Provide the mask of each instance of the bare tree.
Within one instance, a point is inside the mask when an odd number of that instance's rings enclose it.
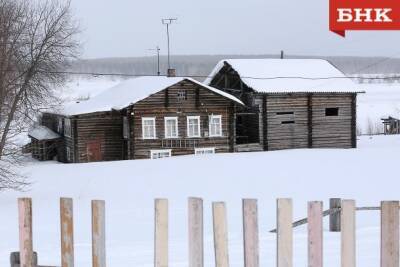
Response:
[[[72,17],[70,6],[70,2],[51,1],[9,0],[0,0],[0,190],[7,188],[19,189],[26,184],[22,177],[16,172],[20,157],[17,138],[25,131],[41,109],[49,107],[55,100],[54,88],[63,84],[66,78],[62,71],[71,60],[77,56],[79,45],[76,39],[78,28]]]

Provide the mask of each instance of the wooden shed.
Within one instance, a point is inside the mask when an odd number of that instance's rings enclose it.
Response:
[[[352,81],[326,60],[312,59],[228,59],[220,61],[204,83],[236,96],[246,104],[247,110],[236,113],[235,119],[236,121],[237,151],[249,151],[258,149],[269,150],[296,148],[356,148],[356,105],[357,93],[362,93]]]
[[[28,135],[31,139],[31,143],[29,145],[29,149],[32,154],[32,157],[41,161],[47,160],[51,160],[57,156],[57,150],[60,144],[61,136],[45,126],[37,126],[29,131]]]
[[[42,124],[57,132],[63,136],[62,143],[58,152],[60,162],[86,162],[131,159],[143,159],[167,157],[177,155],[229,152],[234,150],[235,143],[234,111],[238,108],[244,107],[242,101],[227,93],[203,84],[190,78],[172,77],[141,77],[125,81],[88,100],[66,106],[60,113],[44,113],[42,117]]]
[[[391,116],[386,117],[388,118],[382,118],[382,121],[384,129],[384,133],[385,135],[396,134],[400,134],[400,119],[395,118]]]

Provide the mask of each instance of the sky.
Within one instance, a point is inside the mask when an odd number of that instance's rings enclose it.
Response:
[[[228,0],[71,0],[75,18],[79,21],[82,32],[80,38],[83,46],[82,57],[87,58],[151,56],[156,52],[148,50],[160,45],[162,55],[167,53],[167,40],[165,27],[160,19],[173,17],[179,19],[170,27],[171,45],[171,55],[228,54],[277,54],[282,50],[291,55],[352,56],[377,56],[400,57],[400,31],[349,31],[345,39],[328,30],[328,0],[249,0],[243,1]]]

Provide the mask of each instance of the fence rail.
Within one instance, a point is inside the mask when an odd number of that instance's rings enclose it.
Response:
[[[323,203],[319,201],[309,201],[307,209],[307,218],[293,223],[293,204],[291,199],[277,199],[276,206],[277,227],[276,232],[277,267],[293,267],[293,228],[301,223],[308,223],[307,229],[308,237],[308,267],[322,267],[323,261],[323,217],[328,215],[339,214],[341,242],[341,267],[356,267],[356,228],[355,219],[357,210],[380,210],[381,216],[381,267],[399,267],[399,201],[382,201],[380,207],[361,207],[357,208],[355,200],[340,200],[338,207],[323,211]],[[260,267],[259,250],[258,204],[256,199],[242,199],[243,229],[244,267]],[[204,233],[203,200],[199,198],[188,198],[188,222],[189,248],[188,267],[204,267]],[[169,263],[168,254],[169,244],[168,227],[169,229],[168,204],[168,199],[156,199],[154,205],[154,267],[167,267]],[[20,267],[36,267],[36,257],[33,250],[32,229],[32,200],[28,198],[18,199],[19,219]],[[215,260],[215,267],[228,267],[229,263],[227,210],[224,202],[212,202],[212,213]],[[106,267],[106,258],[105,221],[106,203],[102,200],[92,200],[92,267]],[[60,262],[62,267],[74,267],[73,200],[69,198],[60,198],[61,258]]]

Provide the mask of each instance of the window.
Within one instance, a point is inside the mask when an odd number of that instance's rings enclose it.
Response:
[[[151,157],[151,159],[157,159],[162,158],[171,157],[171,150],[152,150],[150,151]]]
[[[164,118],[165,122],[165,138],[177,138],[178,136],[178,118],[176,117],[166,117]]]
[[[64,118],[64,135],[68,137],[71,137],[71,120],[66,118],[65,120]]]
[[[123,118],[123,138],[125,139],[129,139],[129,130],[128,119],[125,115]]]
[[[278,112],[275,114],[280,115],[292,115],[295,113],[293,112]]]
[[[184,90],[179,90],[177,94],[178,101],[182,101],[187,100],[187,92]]]
[[[198,155],[211,154],[215,154],[215,149],[214,147],[211,147],[207,148],[195,148],[195,154]]]
[[[155,118],[142,118],[142,133],[143,139],[156,139],[156,133]]]
[[[212,137],[222,136],[222,116],[220,115],[211,115],[209,119],[209,136]]]
[[[295,124],[295,121],[282,121],[281,124]]]
[[[325,116],[338,116],[339,114],[339,108],[326,108],[325,111]]]
[[[187,133],[188,137],[200,137],[200,116],[188,116],[187,119]]]
[[[60,117],[59,116],[57,123],[57,132],[61,134],[63,131],[63,119]]]

